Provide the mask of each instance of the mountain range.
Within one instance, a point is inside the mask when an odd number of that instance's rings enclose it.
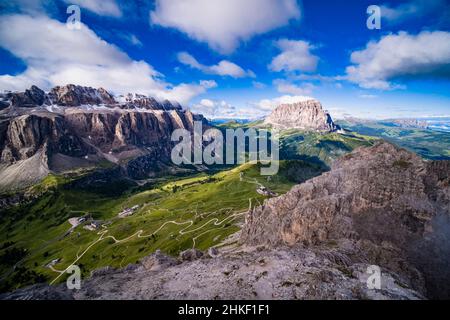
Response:
[[[171,134],[177,128],[192,130],[194,120],[204,121],[201,116],[192,114],[189,110],[183,110],[179,104],[166,101],[160,102],[153,98],[135,94],[115,97],[102,88],[97,89],[72,85],[53,88],[47,93],[34,86],[24,92],[6,93],[1,97],[3,109],[0,113],[0,189],[15,189],[28,186],[38,182],[51,172],[58,173],[76,169],[108,164],[120,164],[126,175],[136,179],[142,179],[153,176],[170,166]]]

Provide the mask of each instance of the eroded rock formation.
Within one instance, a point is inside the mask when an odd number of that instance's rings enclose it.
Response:
[[[42,179],[50,172],[59,172],[81,167],[94,166],[100,162],[108,161],[117,164],[130,165],[124,170],[134,178],[145,178],[157,171],[156,162],[170,162],[170,153],[173,146],[171,135],[174,130],[180,128],[192,130],[194,121],[205,121],[202,116],[196,115],[187,110],[183,110],[179,104],[166,101],[159,102],[153,98],[140,95],[129,95],[116,99],[103,88],[96,89],[72,85],[62,87],[54,87],[48,94],[34,86],[24,92],[7,93],[2,95],[2,103],[8,106],[0,113],[0,189],[14,189],[25,187]]]
[[[316,100],[313,99],[291,104],[283,104],[279,106],[265,119],[265,123],[271,125],[276,128],[283,129],[293,129],[310,130],[322,132],[331,132],[339,129],[339,127],[335,125],[331,117],[327,112],[323,110],[321,103]]]
[[[264,205],[255,209],[248,214],[241,236],[241,242],[248,245],[266,245],[273,247],[284,245],[293,246],[297,245],[316,246],[332,243],[339,245],[343,242],[357,260],[360,259],[384,266],[399,273],[407,274],[416,289],[422,290],[426,287],[432,291],[436,284],[431,277],[446,274],[447,287],[440,294],[449,295],[450,282],[449,273],[440,261],[444,261],[445,255],[438,257],[422,252],[420,254],[429,256],[421,261],[431,262],[437,259],[436,270],[430,271],[427,266],[419,264],[417,248],[419,244],[429,245],[429,240],[435,238],[434,220],[450,216],[450,162],[429,162],[422,160],[419,156],[385,142],[381,142],[370,148],[362,148],[336,161],[333,165],[331,171],[295,187],[285,195],[265,201]],[[448,235],[450,231],[450,224],[440,232]],[[443,249],[449,255],[448,247]],[[421,279],[424,273],[427,279]],[[434,296],[436,292],[428,292]]]

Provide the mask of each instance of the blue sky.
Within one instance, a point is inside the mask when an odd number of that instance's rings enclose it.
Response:
[[[180,101],[184,105],[211,117],[258,117],[265,114],[278,104],[307,96],[317,98],[334,117],[348,115],[367,118],[450,116],[450,2],[445,0],[366,1],[362,0],[333,1],[297,0],[161,0],[154,1],[74,0],[19,0],[0,3],[0,90],[22,90],[34,83],[46,90],[55,85],[73,83],[97,87],[102,86],[116,94],[136,92]],[[381,30],[369,30],[366,25],[368,6],[376,4],[381,8]],[[72,4],[80,5],[82,29],[68,29],[66,8]]]

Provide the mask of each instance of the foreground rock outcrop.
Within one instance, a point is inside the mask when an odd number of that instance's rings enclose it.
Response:
[[[290,104],[283,104],[279,106],[265,119],[264,123],[279,129],[292,129],[311,130],[321,132],[332,132],[340,129],[333,121],[329,113],[323,110],[321,103],[316,100],[313,99]]]
[[[284,245],[294,246],[299,245],[312,246],[334,243],[339,246],[343,240],[353,253],[355,260],[362,259],[383,266],[397,273],[407,275],[413,287],[433,297],[450,297],[450,273],[447,266],[450,255],[450,246],[445,241],[450,234],[450,161],[428,162],[423,160],[417,155],[384,142],[369,148],[362,148],[336,161],[333,165],[331,171],[295,187],[285,195],[268,200],[249,214],[242,232],[241,241],[248,245],[266,245],[273,247]]]
[[[150,299],[225,299],[229,300],[276,299],[423,299],[422,295],[408,287],[406,280],[386,270],[383,270],[383,281],[381,290],[370,290],[367,285],[367,262],[349,265],[339,259],[339,253],[334,250],[320,249],[290,248],[282,247],[275,250],[264,250],[253,248],[223,255],[215,258],[204,257],[190,262],[178,262],[159,253],[143,259],[142,263],[129,266],[122,270],[104,269],[94,272],[91,278],[81,281],[81,290],[68,290],[65,284],[53,287],[38,285],[7,294],[0,295],[0,299]]]

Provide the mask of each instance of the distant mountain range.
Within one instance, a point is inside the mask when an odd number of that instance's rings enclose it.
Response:
[[[427,123],[427,128],[431,130],[445,132],[450,132],[450,117],[429,117],[425,118],[419,118],[416,120]]]
[[[339,120],[354,124],[379,124],[383,125],[403,128],[408,129],[419,129],[439,131],[446,132],[450,132],[450,117],[446,117],[435,117],[413,118],[386,119],[380,120],[363,119],[351,117],[347,117]]]
[[[350,118],[337,121],[340,125],[347,129],[363,135],[371,136],[381,138],[413,151],[428,159],[441,160],[450,160],[450,131],[446,130],[448,127],[447,122],[449,119],[444,117],[442,118],[406,119],[380,120],[369,120]]]
[[[35,86],[22,92],[7,92],[0,94],[0,190],[15,189],[31,185],[39,181],[50,173],[60,173],[82,168],[119,165],[124,176],[134,179],[145,179],[160,174],[181,170],[171,165],[170,154],[173,144],[170,140],[171,133],[178,128],[184,128],[192,131],[195,119],[201,121],[207,126],[207,121],[200,115],[195,115],[176,102],[164,101],[138,94],[114,96],[101,87],[97,89],[69,84],[65,86],[57,86],[46,92]],[[313,99],[291,104],[283,104],[274,109],[272,113],[259,123],[283,130],[290,129],[322,133],[336,132],[344,133],[341,127],[355,131],[362,134],[384,138],[405,147],[409,147],[408,138],[415,138],[411,143],[411,149],[426,157],[446,159],[450,155],[444,154],[449,139],[444,135],[432,140],[422,139],[411,129],[445,131],[446,124],[435,118],[427,120],[399,119],[380,121],[372,121],[349,118],[336,124],[329,113],[325,111],[319,101]],[[339,141],[330,141],[325,144],[307,146],[302,143],[298,152],[316,155],[322,154],[321,159],[333,157],[353,149],[337,145]],[[244,120],[215,119],[214,124],[219,125],[233,121],[235,127],[252,124]],[[320,151],[329,148],[335,149],[326,156]],[[298,143],[293,144],[289,142],[283,146],[296,149]]]

